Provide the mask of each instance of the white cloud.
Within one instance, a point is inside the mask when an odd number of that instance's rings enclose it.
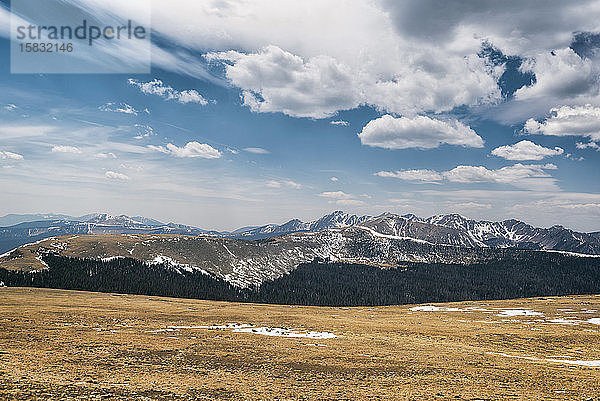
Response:
[[[333,182],[337,182],[340,180],[336,177],[334,176],[329,179]]]
[[[243,149],[246,152],[256,154],[267,154],[271,153],[267,150],[259,147],[248,147]]]
[[[576,136],[587,137],[594,141],[600,141],[600,108],[588,104],[584,106],[564,106],[550,110],[551,116],[541,123],[533,119],[527,120],[524,127],[524,132],[531,134],[540,134],[554,136]]]
[[[164,98],[167,100],[175,100],[180,103],[184,104],[191,103],[197,103],[201,105],[207,105],[208,101],[199,93],[195,89],[179,91],[165,84],[161,80],[157,79],[147,82],[142,82],[131,78],[127,80],[129,84],[137,87],[142,93],[156,95]]]
[[[459,209],[491,209],[492,205],[488,203],[483,203],[468,201],[470,202],[466,202],[453,204],[450,206]]]
[[[353,195],[346,193],[342,191],[330,191],[328,192],[322,192],[317,196],[329,199],[328,203],[340,206],[360,206],[365,204],[365,202],[359,199],[354,199],[357,198]],[[361,195],[361,197],[367,198],[368,196]]]
[[[424,149],[436,148],[443,144],[456,145],[479,148],[483,147],[484,141],[469,127],[456,120],[442,121],[423,116],[419,116],[412,118],[403,117],[397,118],[390,115],[385,115],[368,123],[358,135],[363,145],[393,149],[419,148]]]
[[[355,90],[354,78],[351,71],[329,56],[318,56],[306,61],[300,57],[275,46],[270,45],[263,48],[257,53],[248,54],[232,51],[206,54],[206,58],[211,61],[226,61],[226,76],[236,86],[242,89],[243,104],[255,112],[280,112],[295,117],[325,118],[334,115],[338,110],[351,109],[358,106],[361,101]]]
[[[347,200],[353,198],[353,195],[348,194],[342,191],[332,191],[330,192],[323,192],[318,195],[318,196],[332,199],[345,199]]]
[[[78,148],[74,146],[57,145],[52,147],[51,151],[54,153],[66,153],[79,154],[83,152]]]
[[[17,109],[18,107],[14,104],[6,104],[8,105],[4,106],[4,110],[9,111],[13,111]]]
[[[101,106],[99,106],[99,110],[109,112],[113,112],[136,115],[140,112],[132,106],[126,103],[121,103],[117,104],[112,102],[109,102]]]
[[[112,171],[108,171],[105,173],[105,177],[109,179],[120,180],[127,181],[125,180],[130,180],[130,177],[124,174]]]
[[[600,146],[599,144],[595,142],[591,142],[587,143],[578,142],[577,141],[576,146],[578,149],[587,149],[585,148],[595,149],[596,151],[600,151]]]
[[[536,81],[533,85],[518,89],[514,95],[517,100],[522,100],[536,98],[552,98],[563,99],[568,98],[572,99],[584,95],[598,96],[600,86],[598,65],[596,60],[582,58],[570,48],[567,47],[549,52],[545,52],[527,60],[521,65],[521,70],[535,73]]]
[[[115,159],[118,157],[112,152],[108,152],[104,153],[100,152],[95,155],[95,157],[102,159],[112,158]]]
[[[380,109],[404,115],[433,111],[445,111],[457,106],[483,103],[500,99],[496,79],[499,72],[486,66],[476,55],[483,40],[488,40],[507,54],[536,58],[553,49],[567,49],[575,31],[598,31],[599,8],[594,0],[583,0],[576,3],[554,0],[531,4],[513,0],[499,2],[483,1],[464,1],[459,4],[445,3],[438,0],[408,1],[330,1],[306,0],[295,4],[273,0],[239,2],[208,0],[194,4],[183,0],[153,3],[152,28],[168,45],[152,48],[153,64],[163,69],[211,79],[202,61],[193,56],[209,48],[239,72],[228,79],[246,92],[247,104],[259,111],[280,111],[292,115],[321,116],[359,104],[370,104]],[[114,14],[126,18],[138,7],[143,8],[142,2],[79,0],[80,4],[96,15]],[[301,59],[301,65],[288,65],[291,59],[276,52],[265,51],[270,45]],[[324,94],[319,83],[340,83],[348,80],[353,85],[335,89],[325,85]],[[261,56],[267,63],[252,62]],[[316,99],[312,107],[307,99]],[[281,92],[291,94],[287,100]],[[541,7],[544,12],[531,12]],[[2,9],[7,19],[9,11]],[[178,44],[170,49],[169,43]]]
[[[390,112],[412,115],[426,111],[447,111],[464,104],[471,105],[493,102],[500,99],[500,92],[496,83],[497,76],[501,71],[494,71],[480,58],[474,54],[463,57],[429,49],[417,48],[405,49],[406,53],[395,54],[397,63],[392,65],[384,72],[374,68],[365,70],[365,65],[355,65],[354,59],[347,64],[329,55],[321,54],[305,58],[274,45],[267,45],[254,54],[232,51],[207,53],[204,57],[211,62],[225,62],[226,76],[232,84],[241,89],[243,104],[255,112],[280,112],[293,117],[327,118],[335,115],[338,111],[352,109],[364,104]],[[447,57],[443,63],[435,61],[439,57]]]
[[[424,169],[416,169],[412,170],[404,170],[393,172],[381,171],[374,174],[381,177],[394,178],[409,181],[419,181],[425,183],[433,183],[438,182],[443,180],[443,175],[434,170]]]
[[[555,147],[554,149],[547,148],[527,140],[523,140],[513,145],[506,145],[493,149],[491,153],[496,156],[509,160],[516,160],[520,161],[529,160],[540,160],[546,157],[560,155],[564,153],[563,149],[559,147]]]
[[[148,145],[148,148],[163,153],[173,155],[180,158],[195,158],[216,159],[221,157],[222,153],[218,150],[207,144],[203,144],[193,141],[188,143],[183,147],[179,147],[171,143],[167,143],[166,147],[160,146]]]
[[[286,187],[294,189],[300,189],[304,186],[291,180],[279,180],[281,181],[274,180],[270,180],[266,182],[266,186],[272,188],[277,188]]]
[[[556,189],[555,182],[551,175],[545,171],[558,169],[554,164],[536,165],[526,165],[519,163],[514,165],[503,167],[499,169],[489,169],[483,166],[476,166],[460,165],[448,171],[438,172],[431,170],[408,170],[393,172],[380,171],[374,174],[381,177],[394,178],[409,181],[418,181],[426,183],[437,183],[444,180],[456,183],[493,183],[506,184],[521,187],[528,189],[538,189],[542,188],[551,189]]]
[[[154,135],[154,132],[152,127],[147,125],[141,124],[136,124],[134,125],[138,132],[138,135],[135,136],[134,139],[142,139]]]
[[[20,154],[19,154],[7,151],[0,151],[0,159],[18,160],[22,160],[25,158]]]
[[[365,204],[365,202],[361,200],[353,199],[340,199],[342,200],[338,200],[334,201],[335,204],[341,206],[360,206]]]
[[[334,121],[330,121],[331,126],[332,125],[341,126],[347,126],[350,124],[347,121],[343,120],[336,120]]]
[[[522,179],[535,178],[541,178],[552,177],[544,170],[554,170],[558,167],[552,164],[540,165],[525,165],[518,163],[512,166],[508,166],[495,170],[491,170],[481,166],[458,166],[453,169],[443,173],[444,177],[449,181],[463,183],[490,182],[517,185]]]

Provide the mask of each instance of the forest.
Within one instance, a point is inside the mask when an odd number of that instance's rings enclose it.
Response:
[[[0,269],[0,281],[7,286],[23,286],[203,299],[280,304],[342,306],[378,305],[476,300],[506,299],[525,297],[600,293],[600,258],[579,257],[549,252],[523,251],[514,254],[472,264],[447,264],[405,263],[394,268],[382,268],[357,264],[335,263],[318,260],[300,265],[287,275],[264,283],[259,287],[242,289],[231,285],[218,277],[197,271],[178,271],[168,265],[150,264],[127,258],[106,261],[65,257],[49,254],[42,257],[48,268],[38,272],[17,272]]]

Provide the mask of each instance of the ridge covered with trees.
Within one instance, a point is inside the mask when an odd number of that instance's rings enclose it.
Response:
[[[122,258],[106,261],[65,257],[49,254],[42,257],[48,268],[37,272],[12,271],[0,269],[0,281],[9,286],[23,286],[150,295],[218,300],[286,304],[343,306],[378,305],[476,300],[600,293],[600,258],[579,257],[547,252],[524,251],[510,256],[472,264],[406,263],[395,268],[387,269],[357,264],[334,263],[318,260],[300,265],[288,274],[253,288],[238,288],[218,277],[198,270],[184,271],[162,264],[147,264],[134,259]]]

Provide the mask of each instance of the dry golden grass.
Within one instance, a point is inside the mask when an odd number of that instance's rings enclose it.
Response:
[[[119,234],[115,235],[67,235],[50,238],[22,246],[8,255],[0,257],[0,267],[8,270],[31,271],[44,269],[45,265],[38,259],[40,249],[45,249],[57,252],[64,256],[87,258],[101,258],[107,256],[120,255],[139,259],[144,261],[148,259],[147,249],[135,249],[137,244],[143,241],[154,240],[164,240],[182,238],[200,239],[204,237],[189,237],[178,235],[160,234],[144,235]],[[131,254],[128,250],[132,250]]]
[[[0,399],[228,399],[235,400],[358,399],[431,400],[520,399],[537,400],[597,398],[600,394],[600,367],[577,366],[545,359],[600,361],[600,326],[588,323],[587,319],[600,317],[600,296],[581,296],[444,304],[455,307],[478,306],[495,312],[444,312],[410,311],[408,306],[340,308],[336,307],[302,307],[248,304],[40,289],[0,288]],[[288,338],[203,328],[155,332],[173,326],[197,326],[232,323],[332,332],[339,336],[331,339]],[[545,315],[501,317],[495,308],[532,309]],[[549,323],[554,318],[575,318],[581,322],[577,325]],[[519,359],[497,354],[537,358]],[[582,314],[584,309],[597,311]]]

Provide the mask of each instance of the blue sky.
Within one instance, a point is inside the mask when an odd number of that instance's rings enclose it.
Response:
[[[475,2],[449,8],[437,1],[376,2],[274,2],[180,1],[152,3],[152,68],[150,74],[10,74],[10,13],[4,1],[0,12],[0,154],[0,214],[50,212],[80,215],[92,212],[139,215],[221,230],[298,218],[308,221],[336,209],[358,214],[413,213],[422,216],[454,212],[478,219],[518,218],[539,226],[563,225],[583,231],[600,231],[600,180],[596,177],[600,162],[600,85],[598,1],[544,2],[545,13],[538,13],[532,4]],[[94,14],[110,13],[117,18],[131,18],[131,8],[148,6],[134,0],[123,7],[115,1],[72,0],[73,5]]]

